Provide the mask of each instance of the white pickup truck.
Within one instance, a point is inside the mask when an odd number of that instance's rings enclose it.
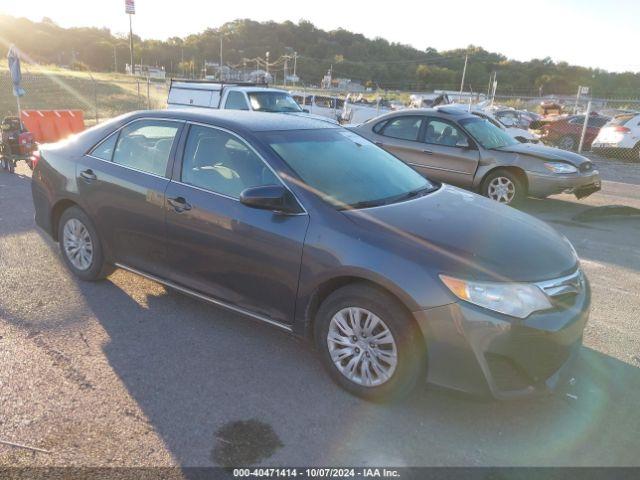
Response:
[[[222,109],[285,113],[303,115],[309,115],[308,110],[302,108],[287,91],[268,87],[264,85],[249,83],[223,83],[207,81],[175,81],[171,80],[167,103],[167,109],[199,108]]]

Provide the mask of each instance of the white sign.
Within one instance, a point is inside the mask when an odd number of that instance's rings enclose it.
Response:
[[[588,95],[589,93],[589,87],[585,86],[581,86],[580,89],[580,94],[583,95]]]
[[[125,0],[125,12],[128,14],[135,14],[135,0]]]

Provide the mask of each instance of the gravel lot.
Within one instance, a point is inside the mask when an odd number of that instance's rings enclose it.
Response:
[[[576,221],[576,215],[598,205],[623,205],[640,208],[640,165],[596,160],[603,176],[603,191],[579,202],[567,195],[527,202],[522,208],[550,223],[573,241],[594,289],[593,310],[575,376],[578,382],[565,393],[535,400],[501,403],[464,396],[426,386],[401,403],[390,405],[369,404],[344,393],[330,381],[309,346],[271,328],[192,299],[124,271],[117,271],[106,281],[94,284],[77,282],[63,266],[56,245],[34,229],[29,171],[22,163],[16,176],[0,171],[0,439],[45,449],[47,453],[0,445],[0,465],[111,466],[200,466],[255,462],[272,465],[640,465],[640,421],[638,397],[640,387],[640,217],[607,215],[592,221]],[[240,437],[256,442],[247,452],[224,450]]]

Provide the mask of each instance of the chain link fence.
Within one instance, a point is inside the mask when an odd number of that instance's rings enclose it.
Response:
[[[590,152],[603,156],[626,161],[640,162],[640,99],[577,98],[569,96],[536,96],[496,95],[493,100],[494,108],[498,106],[536,113],[543,116],[534,121],[516,125],[538,135],[542,143],[563,149],[583,153]],[[54,71],[46,73],[23,73],[23,84],[26,94],[21,100],[22,109],[48,110],[53,109],[78,109],[83,110],[87,126],[121,114],[136,110],[165,108],[169,82],[116,74],[62,71]],[[0,70],[0,117],[17,115],[16,100],[12,93],[12,83],[8,70]],[[408,93],[397,92],[397,98],[409,97]],[[588,110],[588,120],[585,127],[585,120]]]
[[[24,73],[22,85],[27,94],[20,99],[22,109],[43,110],[78,109],[84,111],[86,125],[90,125],[118,115],[136,110],[164,108],[166,104],[168,82],[128,77],[123,75],[93,74],[85,72],[71,72],[66,74],[50,73]],[[0,71],[0,117],[17,115],[17,104],[12,92],[12,84],[9,71]]]

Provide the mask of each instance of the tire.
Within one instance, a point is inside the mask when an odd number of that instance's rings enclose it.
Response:
[[[574,151],[576,150],[578,145],[575,137],[571,135],[566,135],[562,137],[557,141],[557,146],[563,150]]]
[[[503,204],[512,205],[516,205],[526,198],[528,194],[526,187],[517,175],[506,169],[499,169],[491,172],[483,181],[481,190],[481,194],[486,197]]]
[[[426,381],[426,349],[422,335],[414,321],[396,299],[385,292],[365,284],[358,283],[345,286],[332,293],[321,305],[315,318],[314,331],[315,344],[325,368],[336,383],[352,394],[368,400],[379,401],[395,400],[406,396],[420,380]],[[367,319],[371,319],[368,341],[366,331],[348,330],[355,325],[353,321],[358,313],[360,326],[366,326]],[[341,330],[335,318],[341,318],[342,325],[347,324],[347,330]],[[349,365],[356,365],[352,370],[354,379],[349,378]],[[376,336],[380,341],[370,342]],[[340,338],[340,343],[330,340]],[[332,353],[337,360],[334,364]],[[358,335],[357,342],[352,341]],[[365,370],[371,374],[365,375]],[[353,335],[346,335],[350,331]]]
[[[64,211],[58,223],[58,239],[63,259],[68,268],[80,279],[86,281],[96,281],[102,279],[111,273],[112,267],[105,262],[103,250],[96,230],[91,220],[82,209],[74,206]],[[75,249],[73,245],[80,245],[80,250]],[[74,250],[78,255],[73,255]]]

